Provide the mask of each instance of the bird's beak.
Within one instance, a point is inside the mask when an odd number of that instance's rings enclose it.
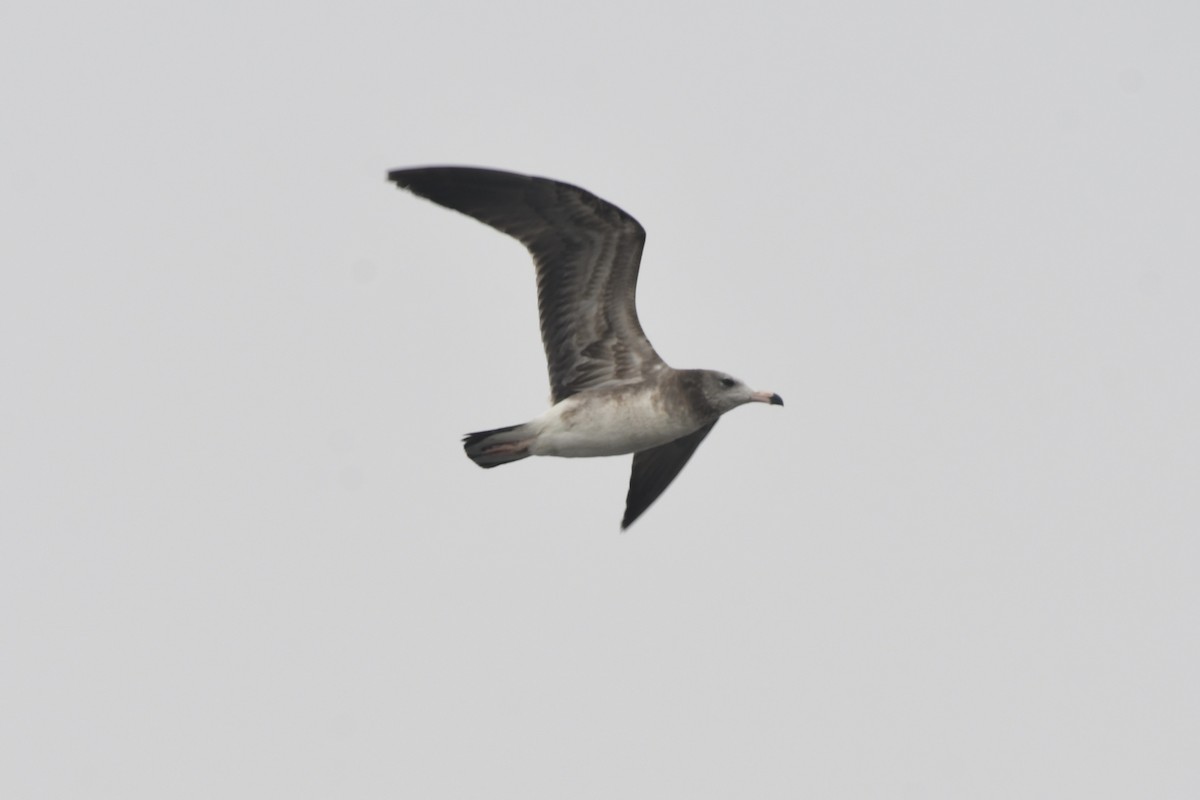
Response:
[[[765,392],[756,392],[751,395],[752,401],[782,406],[784,405],[782,398],[777,394],[763,391]]]

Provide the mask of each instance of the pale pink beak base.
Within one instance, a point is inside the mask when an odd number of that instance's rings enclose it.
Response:
[[[752,394],[752,401],[759,402],[782,406],[784,405],[782,398],[778,394],[762,391],[764,392],[756,392]]]

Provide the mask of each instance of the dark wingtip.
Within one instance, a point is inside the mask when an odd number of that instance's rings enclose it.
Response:
[[[770,400],[770,404],[775,405],[783,406],[784,402],[779,394],[773,394]]]
[[[648,507],[648,505],[638,509],[629,504],[627,498],[627,503],[620,527],[622,533],[626,531],[644,512]]]
[[[424,176],[433,176],[439,173],[458,171],[465,171],[465,168],[428,166],[424,167],[398,168],[387,171],[387,179],[402,188],[409,189]]]
[[[409,169],[394,169],[387,172],[387,181],[394,183],[403,188],[407,186],[406,172],[407,174],[413,171]]]

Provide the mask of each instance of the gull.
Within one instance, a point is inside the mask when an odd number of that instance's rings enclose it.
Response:
[[[551,408],[531,422],[467,434],[462,442],[468,458],[486,469],[533,456],[594,457],[634,454],[622,529],[628,528],[671,484],[723,413],[752,402],[783,406],[782,397],[772,392],[754,391],[737,379],[721,371],[671,368],[654,350],[640,325],[635,306],[636,285],[645,236],[644,228],[625,211],[577,186],[549,179],[488,169],[451,165],[391,170],[388,180],[418,196],[472,217],[520,241],[531,253],[536,270],[540,324],[551,386]]]

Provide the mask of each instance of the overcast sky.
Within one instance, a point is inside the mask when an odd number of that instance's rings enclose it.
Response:
[[[1200,796],[1200,145],[1200,9],[1179,2],[663,3],[17,4],[0,26],[0,213],[0,794],[7,798],[1192,798]],[[462,433],[522,422],[544,411],[548,394],[529,258],[513,240],[386,184],[387,169],[432,163],[478,164],[570,180],[623,207],[648,229],[638,306],[646,332],[669,364],[721,369],[786,398],[786,408],[744,407],[725,417],[675,484],[625,535],[619,532],[630,459],[530,460],[484,472],[461,453]]]

